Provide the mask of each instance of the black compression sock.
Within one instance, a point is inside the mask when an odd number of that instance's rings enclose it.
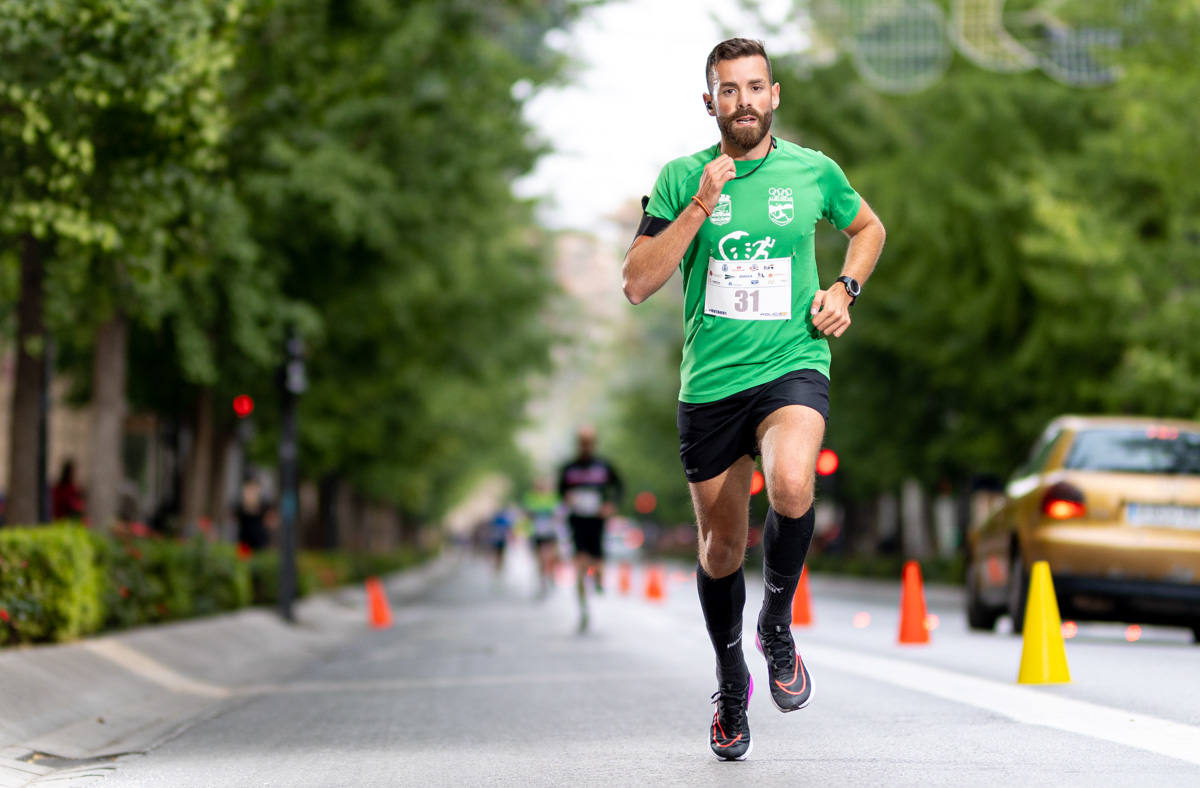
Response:
[[[722,680],[733,680],[744,681],[748,674],[741,643],[742,633],[742,616],[745,600],[745,581],[742,567],[727,577],[716,579],[709,576],[701,566],[697,569],[697,586],[708,633],[716,655],[718,670]]]
[[[780,515],[772,508],[768,510],[763,535],[764,565],[764,599],[758,622],[761,628],[768,625],[790,625],[792,601],[813,535],[815,515],[811,506],[805,514],[797,518],[791,518]]]

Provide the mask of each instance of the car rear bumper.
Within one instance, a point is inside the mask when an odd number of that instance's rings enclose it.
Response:
[[[1102,578],[1113,581],[1135,581],[1164,584],[1169,587],[1200,584],[1200,532],[1174,529],[1134,527],[1118,524],[1088,523],[1058,523],[1039,527],[1030,534],[1025,553],[1030,563],[1037,560],[1048,560],[1054,575]]]
[[[1200,584],[1141,581],[1060,574],[1052,578],[1062,617],[1092,620],[1126,621],[1131,623],[1200,625]]]

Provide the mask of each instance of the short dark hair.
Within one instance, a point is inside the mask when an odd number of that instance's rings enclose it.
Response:
[[[716,45],[707,58],[705,79],[707,88],[711,90],[714,86],[714,69],[719,62],[751,56],[761,56],[766,63],[768,72],[768,81],[774,83],[771,64],[762,41],[743,38],[731,38]]]

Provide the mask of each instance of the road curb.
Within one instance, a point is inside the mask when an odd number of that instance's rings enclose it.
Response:
[[[58,760],[78,761],[146,751],[196,721],[217,712],[222,705],[247,696],[246,689],[293,675],[345,641],[367,632],[365,593],[359,587],[346,587],[301,600],[295,607],[296,624],[287,624],[269,608],[253,608],[215,616],[135,629],[65,644],[14,648],[0,653],[0,788],[23,785],[46,771],[37,762],[49,755]],[[389,599],[399,604],[449,572],[458,559],[447,555],[415,568],[383,578]]]

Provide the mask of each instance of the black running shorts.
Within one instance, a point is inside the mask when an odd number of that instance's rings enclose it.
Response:
[[[829,379],[816,370],[797,370],[776,379],[713,402],[695,404],[679,402],[677,420],[680,437],[680,454],[688,482],[700,482],[717,476],[744,455],[755,457],[759,454],[756,433],[759,424],[771,413],[787,405],[805,405],[817,411],[827,420],[829,412]]]
[[[603,537],[605,520],[603,518],[571,516],[569,522],[576,554],[586,554],[602,560],[604,556],[603,543]]]

